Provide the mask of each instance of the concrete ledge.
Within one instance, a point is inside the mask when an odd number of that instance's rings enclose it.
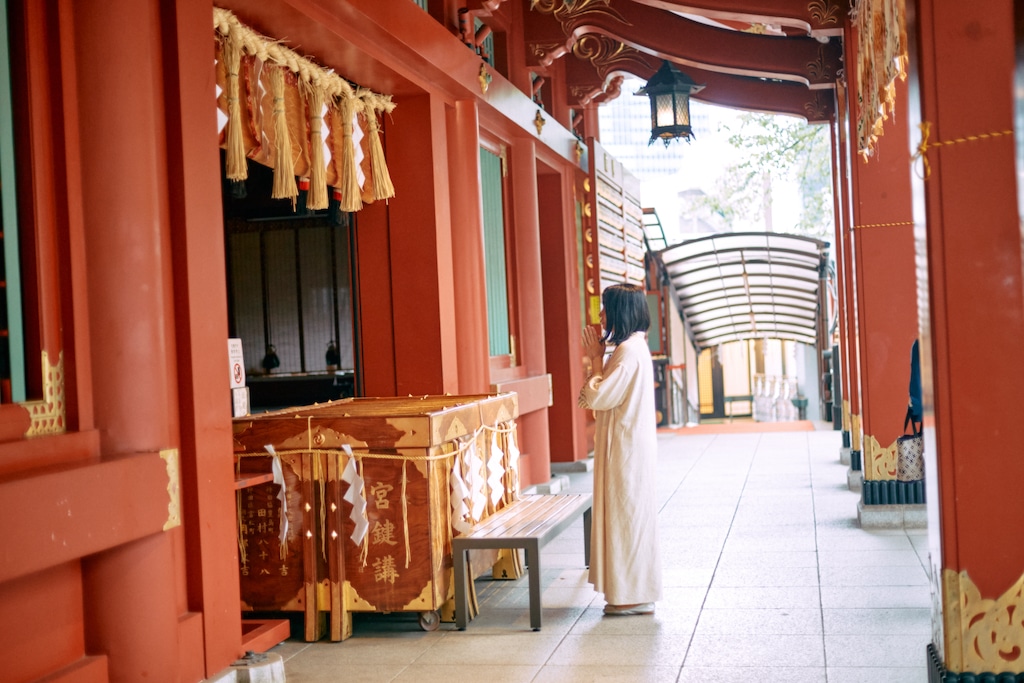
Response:
[[[847,472],[847,477],[848,487],[851,491],[858,492],[862,491],[863,477],[863,471],[850,468]]]
[[[849,466],[851,461],[850,452],[851,454],[851,447],[842,447],[840,453],[840,457],[839,459],[841,464]]]
[[[527,495],[536,494],[555,494],[560,493],[569,489],[571,484],[570,478],[565,475],[555,475],[546,483],[531,486],[524,489],[522,493]]]
[[[579,473],[591,472],[593,469],[593,458],[586,458],[586,459],[570,462],[552,462],[550,466],[551,471],[556,474]]]
[[[286,683],[286,678],[283,657],[277,654],[248,652],[245,657],[232,663],[229,669],[220,672],[205,682],[207,683]]]
[[[920,529],[927,528],[927,520],[926,505],[865,505],[862,501],[858,501],[858,521],[863,529]]]

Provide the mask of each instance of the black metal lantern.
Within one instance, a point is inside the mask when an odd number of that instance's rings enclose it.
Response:
[[[658,139],[663,140],[666,146],[674,139],[682,138],[688,141],[693,135],[690,123],[689,102],[690,95],[701,90],[704,86],[696,83],[687,75],[679,70],[670,61],[663,61],[661,66],[644,87],[635,94],[650,97],[652,130],[649,145]]]

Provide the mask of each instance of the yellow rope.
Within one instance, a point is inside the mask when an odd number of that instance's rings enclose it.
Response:
[[[411,554],[408,515],[407,494],[407,469],[408,461],[403,461],[402,468],[402,481],[401,486],[402,506],[405,548],[405,553],[406,557],[405,568],[410,566]]]
[[[918,175],[923,179],[928,179],[931,171],[927,155],[927,150],[940,147],[1015,135],[1013,130],[998,131],[965,136],[946,141],[929,142],[931,123],[924,121],[918,125],[922,134],[922,138],[911,161],[915,163],[918,159],[922,159],[923,171]]]
[[[423,461],[443,460],[459,453],[464,449],[460,449],[453,452],[422,456],[365,452],[354,452],[353,456],[358,459],[370,458],[400,460]],[[304,454],[317,455],[321,454],[334,455],[342,455],[344,451],[337,449],[294,449],[277,451],[278,455],[289,455]],[[266,452],[236,452],[234,457],[266,457]]]
[[[878,227],[887,227],[910,226],[914,225],[914,221],[903,221],[901,222],[880,223],[870,224],[855,225],[853,229],[862,229]]]

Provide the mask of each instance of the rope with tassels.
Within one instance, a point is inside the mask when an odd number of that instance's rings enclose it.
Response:
[[[332,155],[342,159],[337,175],[343,211],[357,211],[363,202],[391,198],[396,194],[387,168],[377,116],[394,111],[395,105],[390,96],[355,87],[333,71],[322,67],[275,41],[259,34],[243,24],[228,10],[216,6],[213,10],[213,24],[216,35],[221,44],[226,76],[227,122],[225,140],[227,177],[232,180],[247,179],[246,154],[241,129],[241,97],[239,80],[242,54],[254,57],[269,65],[275,139],[273,198],[291,198],[294,206],[299,191],[292,176],[290,183],[287,176],[295,172],[284,101],[284,69],[293,73],[309,107],[310,183],[309,208],[327,208],[327,194],[322,132],[323,109],[326,104],[331,125],[337,122],[336,110],[340,112],[341,124],[346,130],[340,154],[332,149]],[[359,190],[352,130],[357,117],[365,123],[364,137],[370,172],[366,174],[368,191],[365,195]]]

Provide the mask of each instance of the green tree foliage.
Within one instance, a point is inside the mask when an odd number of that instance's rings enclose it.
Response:
[[[744,112],[733,126],[721,124],[720,131],[729,133],[729,143],[743,153],[742,161],[730,165],[718,181],[715,190],[697,201],[695,207],[716,215],[727,224],[740,220],[759,221],[764,214],[765,201],[770,199],[772,179],[795,181],[799,189],[801,204],[800,218],[795,226],[773,225],[775,231],[799,234],[828,240],[833,232],[833,201],[829,133],[826,126],[810,125],[796,118]]]

